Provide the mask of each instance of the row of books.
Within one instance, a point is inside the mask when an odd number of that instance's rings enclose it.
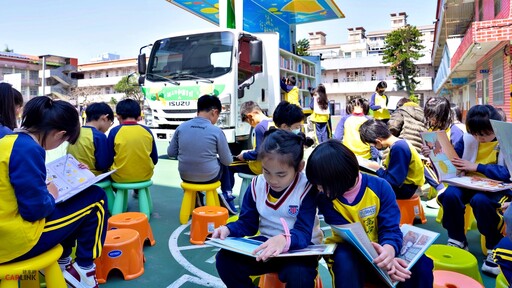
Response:
[[[285,58],[282,56],[280,56],[280,68],[289,69],[287,70],[295,71],[299,73],[308,75],[313,76],[315,76],[315,66],[312,64],[307,63],[299,62],[292,58]]]

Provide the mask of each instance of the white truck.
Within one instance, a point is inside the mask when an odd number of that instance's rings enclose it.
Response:
[[[270,116],[281,99],[280,78],[287,75],[303,76],[304,81],[301,85],[313,85],[316,77],[293,71],[305,70],[301,58],[279,48],[279,35],[275,33],[249,33],[237,30],[216,28],[208,30],[175,34],[155,41],[146,63],[146,55],[142,53],[138,56],[139,83],[145,96],[146,104],[149,108],[145,115],[148,123],[157,139],[169,140],[178,125],[196,116],[197,99],[204,94],[213,94],[218,96],[222,104],[222,110],[217,125],[222,128],[232,148],[245,149],[250,146],[250,135],[251,127],[247,124],[242,123],[239,111],[241,103],[251,100],[257,102]],[[286,60],[283,53],[295,59]],[[314,69],[309,69],[309,62],[307,71],[314,75]],[[307,87],[302,87],[301,92],[307,91]],[[287,69],[279,68],[288,65]]]

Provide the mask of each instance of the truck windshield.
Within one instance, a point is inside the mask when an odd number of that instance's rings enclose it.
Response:
[[[149,60],[148,67],[147,79],[151,81],[165,81],[169,79],[181,80],[203,78],[215,78],[227,73],[231,70],[234,39],[233,33],[228,32],[211,32],[206,33],[180,36],[159,40],[155,43]]]

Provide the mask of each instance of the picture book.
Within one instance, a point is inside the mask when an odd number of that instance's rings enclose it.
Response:
[[[369,166],[368,164],[373,162],[378,164],[378,162],[367,159],[364,158],[356,155],[356,156],[361,172],[363,172],[375,175],[377,170]]]
[[[72,155],[68,154],[46,164],[47,175],[46,178],[46,183],[53,182],[58,189],[58,196],[55,202],[57,203],[62,202],[72,197],[92,185],[102,180],[114,172],[115,170],[96,176],[88,169],[82,169],[79,167],[79,163]]]
[[[500,154],[504,156],[506,164],[509,170],[510,175],[512,176],[512,137],[509,136],[512,135],[512,123],[505,122],[501,121],[491,120],[490,121],[497,139],[499,143]]]
[[[455,158],[459,158],[449,140],[445,131],[437,131],[433,132],[423,132],[421,135],[424,144],[430,148],[430,153],[429,157],[437,171],[440,181],[456,186],[480,191],[495,192],[512,188],[512,183],[506,183],[484,177],[467,175],[469,176],[460,176],[455,166],[452,164],[451,159]]]
[[[394,287],[399,282],[393,282],[387,272],[372,262],[378,255],[360,222],[355,223],[340,225],[331,225],[333,232],[358,249],[368,261],[372,264],[384,281],[389,287]],[[402,248],[398,257],[405,260],[408,263],[407,270],[410,270],[411,268],[438,237],[439,233],[434,232],[420,228],[411,225],[403,224],[400,228],[403,234],[403,241]]]
[[[204,242],[206,244],[235,252],[253,257],[257,257],[257,254],[253,254],[254,250],[264,242],[248,238],[228,237],[223,240],[216,238],[212,238]],[[318,245],[310,245],[306,248],[295,250],[291,250],[280,254],[276,257],[306,256],[317,255],[329,255],[333,253],[336,246],[336,244],[322,244]]]

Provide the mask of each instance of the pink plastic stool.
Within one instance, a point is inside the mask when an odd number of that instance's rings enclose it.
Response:
[[[434,276],[434,288],[484,288],[484,286],[477,281],[470,277],[463,274],[458,273],[450,271],[440,270],[436,270],[433,272]]]

